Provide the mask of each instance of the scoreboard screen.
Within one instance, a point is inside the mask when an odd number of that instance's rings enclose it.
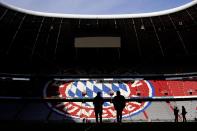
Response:
[[[75,44],[74,42],[75,48],[120,48],[121,46],[121,38],[119,37],[79,37],[75,38]]]

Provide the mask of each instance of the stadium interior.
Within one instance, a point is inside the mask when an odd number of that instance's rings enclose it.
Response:
[[[174,126],[174,120],[173,107],[178,106],[181,111],[181,106],[185,106],[188,112],[187,118],[190,123],[187,127],[195,127],[191,123],[197,121],[197,32],[197,4],[181,11],[165,15],[150,17],[115,19],[97,19],[61,18],[38,16],[16,11],[0,4],[0,36],[1,40],[0,49],[0,114],[1,126],[5,123],[26,125],[27,127],[32,124],[41,127],[48,127],[52,125],[74,130],[79,129],[85,130],[125,128],[126,129],[131,129],[135,127],[143,129],[150,127],[158,126],[156,122],[166,122],[161,125],[169,128]],[[105,116],[103,126],[96,125],[94,119],[91,114],[92,100],[97,91],[101,91],[106,99],[104,106],[107,110],[112,111],[110,117]],[[123,124],[117,124],[115,120],[114,110],[111,106],[110,100],[114,95],[109,94],[110,91],[120,91],[127,99],[128,109],[125,109]],[[103,41],[104,40],[113,41],[106,47],[96,45],[92,47],[82,43]],[[176,127],[181,129],[185,125],[177,124]],[[182,121],[181,115],[178,121]],[[71,122],[73,126],[68,127]],[[114,46],[113,42],[118,42]],[[133,107],[129,111],[129,106]],[[78,46],[75,41],[79,42]],[[10,128],[7,124],[6,128]]]

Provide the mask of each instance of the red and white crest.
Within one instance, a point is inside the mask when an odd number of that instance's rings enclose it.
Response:
[[[130,98],[138,96],[147,97],[152,97],[153,95],[153,89],[151,85],[148,81],[142,80],[137,80],[132,83],[97,83],[97,81],[82,81],[64,82],[58,83],[60,82],[53,82],[48,84],[45,89],[44,93],[45,97],[49,97],[53,96],[53,92],[56,92],[56,96],[57,95],[62,98],[72,99],[75,98],[94,98],[96,95],[98,91],[102,92],[102,96],[105,97],[113,98],[115,96],[115,92],[118,91],[127,98]],[[64,102],[60,103],[48,103],[50,107],[51,107],[56,111],[61,114],[80,119],[82,118],[93,119],[95,118],[94,111],[94,107],[92,102],[84,102],[86,103],[78,102]],[[123,117],[130,117],[143,111],[150,103],[148,102],[127,102],[125,109],[123,111]],[[112,119],[116,118],[116,113],[114,109],[113,104],[109,102],[105,102],[103,106],[103,118],[105,119]]]

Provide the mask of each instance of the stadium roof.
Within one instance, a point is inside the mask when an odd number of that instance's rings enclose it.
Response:
[[[128,18],[133,18],[150,17],[164,15],[165,15],[177,12],[188,8],[196,4],[197,4],[197,1],[195,0],[192,1],[186,4],[182,5],[178,6],[180,7],[171,8],[173,9],[168,9],[160,11],[156,11],[145,13],[127,13],[130,11],[128,11],[125,13],[114,13],[116,14],[110,13],[106,13],[100,15],[99,13],[94,13],[97,15],[95,15],[90,12],[95,12],[94,9],[89,11],[87,12],[89,13],[79,13],[84,11],[81,10],[81,12],[80,9],[79,10],[77,14],[76,11],[72,11],[75,13],[49,13],[36,11],[29,9],[24,9],[20,7],[18,7],[14,5],[12,5],[2,2],[0,3],[2,4],[5,6],[6,6],[11,9],[21,12],[32,15],[42,16],[49,17],[65,18],[69,18],[92,19],[111,19]],[[77,8],[80,8],[88,8],[84,6],[80,7]],[[66,4],[65,7],[66,9]],[[119,8],[118,6],[117,8]],[[118,9],[117,10],[118,12]]]
[[[164,70],[171,70],[171,72],[175,72],[177,67],[181,68],[187,66],[185,73],[189,71],[195,72],[197,71],[196,66],[194,61],[197,55],[197,36],[197,5],[195,1],[183,6],[180,11],[169,14],[139,18],[111,19],[89,19],[53,17],[38,16],[34,14],[27,14],[22,11],[18,11],[13,8],[1,5],[0,10],[1,45],[0,49],[1,65],[1,72],[18,72],[51,71],[55,68],[55,70],[66,70],[66,72],[79,73],[76,68],[70,70],[66,66],[79,68],[80,72],[83,72],[81,68],[88,70],[95,66],[106,67],[102,65],[107,65],[106,69],[108,74],[111,72],[112,76],[114,72],[120,72],[129,73],[129,70],[140,73],[146,71],[154,73],[161,73],[166,71]],[[75,48],[74,43],[75,38],[80,37],[94,37],[97,36],[113,36],[121,38],[121,48]],[[85,73],[86,74],[97,73],[98,69],[93,69]],[[120,66],[125,65],[127,69],[118,69],[115,67],[122,67]],[[173,65],[175,68],[171,69]],[[149,68],[148,70],[144,68]]]

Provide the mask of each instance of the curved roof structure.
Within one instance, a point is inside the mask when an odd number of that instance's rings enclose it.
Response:
[[[141,13],[121,14],[102,15],[82,14],[73,14],[55,13],[49,13],[36,11],[25,9],[12,5],[7,4],[3,2],[0,4],[2,4],[8,8],[24,13],[32,15],[42,16],[47,17],[66,18],[72,18],[89,19],[112,19],[129,18],[134,18],[151,17],[165,15],[181,11],[182,10],[186,9],[196,4],[197,4],[197,1],[195,0],[192,1],[184,5],[182,5],[178,7],[170,9],[148,13]]]
[[[193,2],[178,8],[159,13],[147,14],[143,16],[131,16],[131,15],[108,17],[110,19],[105,19],[105,17],[87,17],[61,16],[57,14],[41,14],[34,12],[28,12],[27,10],[17,9],[15,7],[0,5],[0,27],[1,39],[0,52],[2,63],[1,72],[21,72],[19,71],[30,73],[35,71],[37,72],[66,70],[66,73],[70,72],[76,74],[85,72],[85,75],[96,74],[100,71],[93,69],[98,66],[102,68],[106,68],[109,75],[117,72],[121,72],[128,73],[129,71],[140,73],[162,73],[167,71],[176,72],[178,67],[184,72],[194,72],[197,70],[194,60],[197,56],[197,36],[197,5],[195,0]],[[119,37],[121,40],[121,48],[76,48],[74,44],[75,38],[84,37]],[[69,67],[77,67],[74,69],[69,70]],[[125,67],[122,69],[119,67]]]

